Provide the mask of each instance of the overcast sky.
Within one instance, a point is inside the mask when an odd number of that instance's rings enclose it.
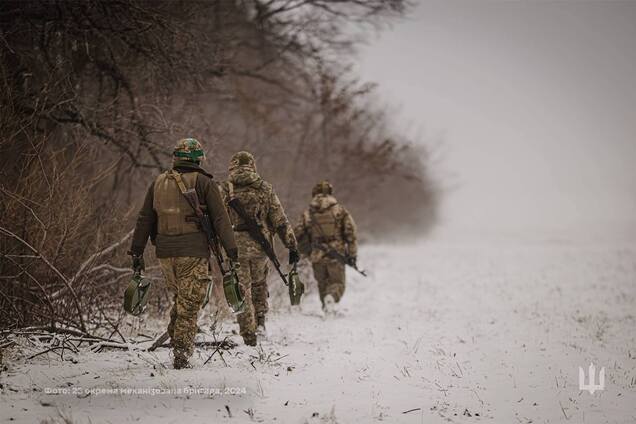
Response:
[[[411,16],[371,39],[358,55],[359,71],[364,79],[380,83],[379,93],[390,105],[399,106],[398,126],[421,130],[424,138],[442,134],[446,153],[442,171],[454,173],[459,187],[446,197],[443,212],[443,232],[458,233],[480,231],[510,235],[548,234],[593,237],[630,233],[636,236],[636,1],[617,2],[605,1],[421,1]]]

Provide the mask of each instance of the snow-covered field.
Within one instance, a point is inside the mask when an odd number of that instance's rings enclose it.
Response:
[[[152,353],[140,351],[66,354],[63,362],[54,353],[29,360],[17,359],[15,351],[6,352],[9,370],[1,372],[0,421],[27,422],[92,422],[213,423],[222,422],[309,423],[362,423],[381,421],[393,423],[480,422],[507,423],[636,423],[636,245],[580,245],[557,243],[469,245],[438,243],[405,246],[377,245],[363,249],[360,261],[372,274],[366,280],[352,271],[339,317],[323,320],[313,281],[301,311],[276,310],[269,319],[269,338],[258,348],[240,346],[223,354],[226,365],[217,354],[204,366],[213,349],[196,350],[193,370],[172,370],[168,348]],[[605,369],[605,390],[593,394],[579,390],[578,366],[587,368],[591,362]],[[111,390],[143,389],[166,393],[108,394]],[[162,323],[146,321],[144,332],[160,332]],[[221,335],[229,334],[236,324],[227,322]],[[71,394],[49,393],[64,389]]]

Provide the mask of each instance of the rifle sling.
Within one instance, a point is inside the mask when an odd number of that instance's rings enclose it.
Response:
[[[198,198],[198,193],[197,195],[195,190],[196,197],[195,195],[196,202],[193,201],[192,198],[187,195],[188,191],[186,187],[180,174],[173,170],[170,174],[175,180],[180,191],[188,203],[194,210],[197,216],[201,216],[203,212],[202,212]]]

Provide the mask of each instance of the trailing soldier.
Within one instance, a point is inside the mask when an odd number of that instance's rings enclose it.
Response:
[[[345,265],[349,265],[364,275],[357,267],[357,234],[355,222],[350,214],[336,199],[333,195],[333,187],[328,181],[321,181],[312,189],[312,199],[309,207],[303,214],[299,224],[295,227],[295,232],[302,254],[308,256],[312,264],[314,276],[318,284],[319,295],[325,314],[334,314],[336,310],[336,305],[341,299],[345,290]]]

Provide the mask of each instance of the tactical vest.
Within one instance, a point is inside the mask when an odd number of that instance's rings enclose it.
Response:
[[[341,234],[339,230],[338,220],[333,210],[334,205],[322,211],[310,211],[311,233],[311,239],[321,242],[327,242],[335,240],[341,237]]]
[[[194,215],[194,211],[180,191],[175,179],[172,175],[172,171],[168,171],[158,176],[155,182],[154,187],[153,207],[157,214],[158,218],[157,233],[163,235],[177,235],[193,233],[200,231],[195,222],[188,221],[187,218]],[[197,172],[192,172],[180,174],[185,185],[189,189],[195,187],[198,174]]]

